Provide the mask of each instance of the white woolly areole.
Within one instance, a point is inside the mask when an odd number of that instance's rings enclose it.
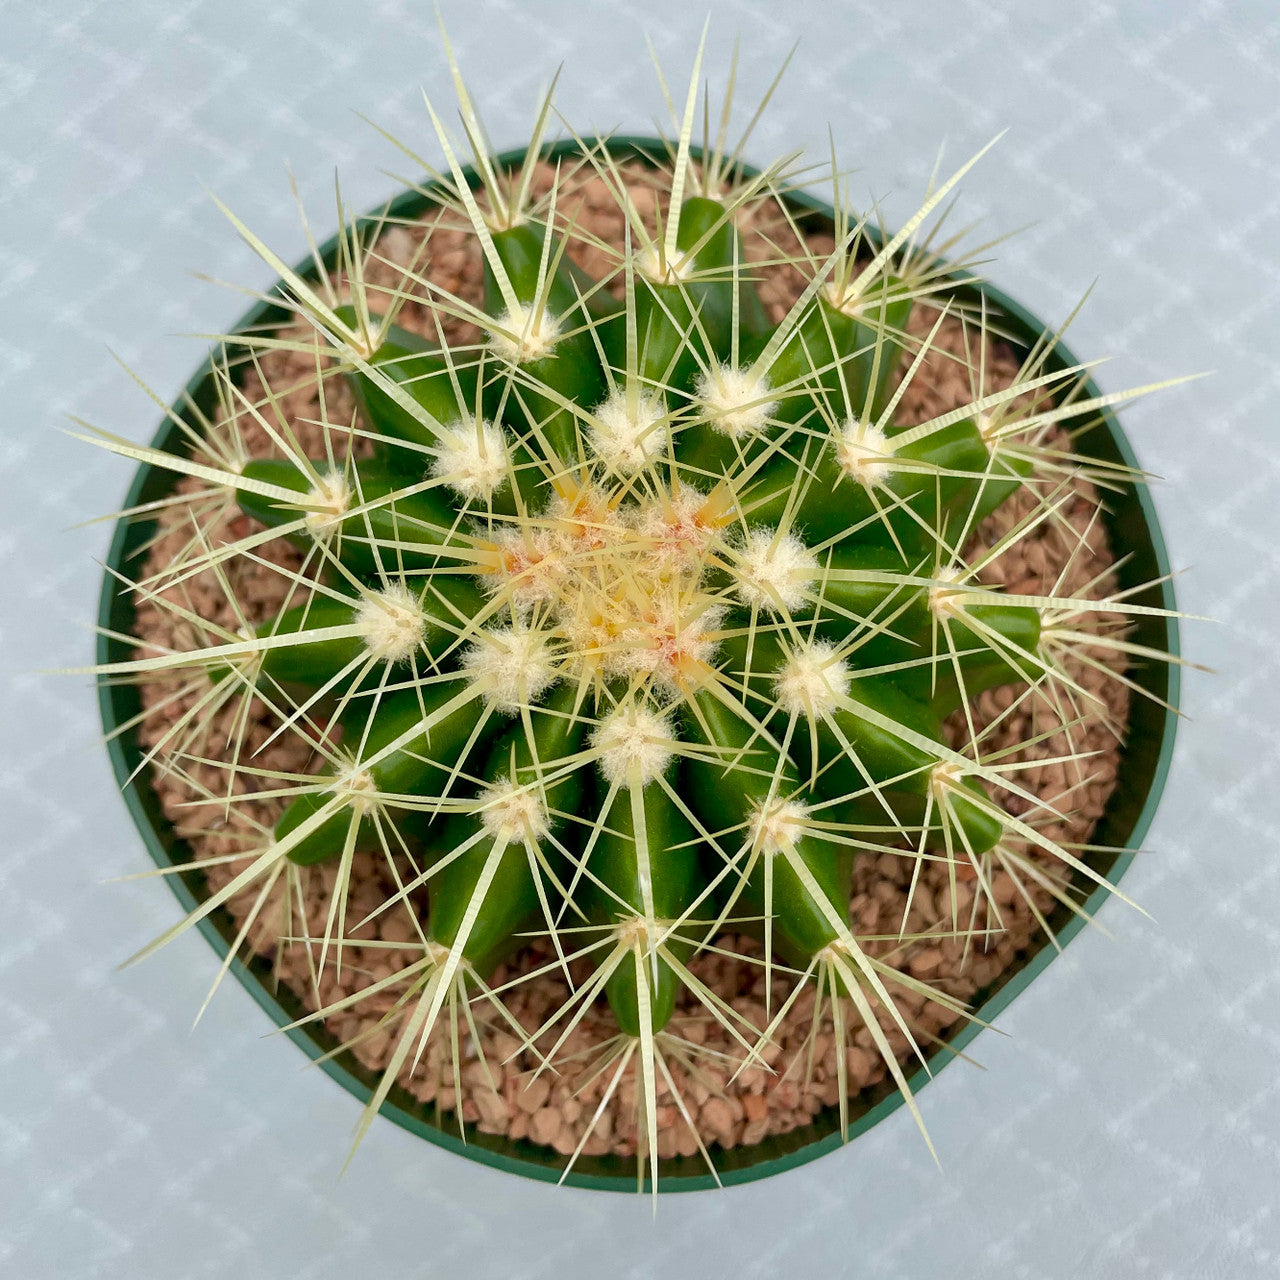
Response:
[[[868,488],[873,488],[884,483],[893,470],[893,446],[883,431],[873,424],[856,420],[849,420],[842,426],[835,444],[836,459],[842,470],[853,479]]]
[[[951,761],[943,761],[934,765],[930,771],[929,778],[929,786],[936,797],[940,797],[962,784],[965,775],[960,765]]]
[[[667,929],[665,922],[650,920],[642,915],[637,915],[621,921],[614,928],[613,935],[616,940],[625,946],[634,948],[639,945],[647,953],[648,945],[654,940],[661,941]]]
[[[463,666],[474,681],[486,684],[490,701],[498,710],[513,713],[530,704],[557,678],[554,656],[546,634],[538,630],[518,625],[506,628],[493,628],[482,631],[478,639],[463,655]]]
[[[503,359],[515,364],[531,363],[551,354],[560,335],[559,320],[545,308],[538,315],[533,308],[518,306],[515,310],[505,312],[499,317],[489,335],[491,348]]]
[[[851,678],[848,664],[842,659],[836,659],[834,646],[824,641],[818,641],[794,652],[775,674],[774,691],[781,707],[788,715],[816,718],[835,710],[848,694]]]
[[[465,498],[487,500],[507,481],[509,475],[507,446],[501,429],[487,420],[456,423],[440,440],[440,452],[432,465],[432,473]]]
[[[406,660],[421,646],[428,622],[418,598],[402,584],[394,583],[385,588],[369,593],[357,607],[354,620],[360,630],[360,636],[369,652],[382,660],[394,663]]]
[[[778,406],[778,400],[769,398],[770,386],[767,377],[750,369],[744,370],[725,363],[699,375],[696,392],[703,414],[713,428],[736,439],[759,433]]]
[[[636,269],[654,283],[662,285],[672,285],[689,278],[693,261],[684,254],[680,254],[673,260],[664,261],[657,245],[646,245],[636,256]]]
[[[611,468],[624,474],[632,474],[662,455],[667,446],[667,434],[665,429],[666,407],[660,398],[646,393],[639,394],[632,406],[624,389],[618,388],[594,411],[590,431],[591,444],[596,455]]]
[[[749,532],[735,569],[737,595],[744,604],[773,611],[780,609],[792,612],[804,602],[806,587],[817,578],[819,570],[817,559],[809,548],[798,538],[791,534],[779,537],[775,529],[757,528]]]
[[[332,471],[320,476],[318,483],[308,491],[305,500],[310,509],[305,516],[306,526],[312,534],[319,535],[327,532],[339,523],[349,508],[352,496],[350,488],[342,474]]]
[[[616,709],[597,727],[592,736],[592,744],[599,753],[598,766],[609,784],[626,785],[631,781],[634,769],[638,767],[641,784],[646,785],[664,773],[672,757],[673,727],[668,717],[646,706],[629,703]]]
[[[796,801],[776,799],[754,810],[748,822],[748,829],[752,847],[767,855],[793,850],[804,832],[809,812],[808,807]]]
[[[329,789],[334,793],[341,796],[351,808],[362,815],[378,794],[377,784],[371,772],[364,768],[353,765],[345,771],[336,775]]]
[[[958,617],[964,613],[968,594],[967,587],[951,585],[961,582],[962,573],[954,567],[940,568],[935,576],[935,584],[930,587],[928,598],[929,607],[935,618],[941,619]]]
[[[500,778],[484,788],[480,795],[481,817],[485,830],[491,837],[511,843],[539,843],[549,832],[548,816],[542,799],[537,790],[519,786],[507,778]]]
[[[880,280],[864,281],[856,279],[843,284],[833,278],[823,285],[822,293],[829,304],[836,310],[852,318],[870,314],[878,322],[886,302],[890,303],[905,296],[896,290],[887,299],[879,288]]]
[[[851,316],[856,315],[861,305],[860,295],[847,283],[842,284],[839,280],[831,278],[821,286],[822,297],[835,309]]]

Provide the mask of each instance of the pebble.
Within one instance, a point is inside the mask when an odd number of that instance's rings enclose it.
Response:
[[[568,1125],[562,1125],[549,1144],[557,1153],[565,1156],[572,1154],[578,1143],[578,1139],[573,1130]]]
[[[542,1108],[531,1115],[529,1121],[529,1134],[533,1141],[545,1145],[552,1145],[560,1131],[563,1121],[560,1111],[550,1108]]]
[[[473,1095],[482,1125],[490,1126],[490,1132],[503,1132],[510,1117],[507,1106],[501,1096],[492,1090],[479,1089]]]
[[[719,1096],[708,1098],[699,1112],[699,1120],[705,1129],[723,1144],[727,1145],[732,1139],[734,1128],[733,1110],[726,1098]]]
[[[848,1076],[851,1088],[858,1089],[865,1087],[869,1084],[876,1065],[880,1060],[874,1057],[864,1049],[856,1046],[849,1046],[846,1050],[846,1063]]]
[[[517,1107],[528,1114],[533,1114],[543,1107],[551,1091],[551,1083],[547,1076],[544,1074],[530,1080],[524,1087],[517,1086],[514,1100]]]

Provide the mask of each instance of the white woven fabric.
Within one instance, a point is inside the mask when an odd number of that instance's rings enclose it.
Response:
[[[1165,805],[1126,886],[1154,919],[1109,903],[1104,926],[1074,944],[974,1048],[987,1071],[951,1067],[920,1099],[944,1167],[935,1168],[903,1111],[848,1148],[794,1173],[734,1191],[663,1199],[656,1226],[644,1201],[545,1186],[487,1170],[378,1122],[346,1177],[337,1179],[357,1104],[277,1036],[245,993],[228,984],[194,1035],[187,1030],[215,966],[198,936],[123,974],[114,964],[177,917],[161,883],[103,884],[147,865],[99,747],[90,682],[35,673],[87,661],[106,527],[68,528],[119,503],[129,468],[56,432],[73,413],[141,441],[158,415],[112,358],[108,346],[168,399],[183,383],[205,344],[169,333],[219,331],[243,310],[244,298],[193,280],[189,269],[264,287],[270,278],[206,198],[211,188],[291,260],[304,250],[283,167],[291,163],[318,228],[329,228],[334,166],[355,208],[383,198],[406,163],[351,113],[359,110],[434,154],[418,89],[450,95],[430,7],[423,2],[10,0],[0,5],[0,633],[5,665],[0,757],[0,1274],[25,1277],[550,1277],[653,1276],[1254,1277],[1280,1274],[1280,938],[1275,796],[1280,785],[1280,519],[1280,443],[1280,29],[1273,0],[1129,4],[717,2],[709,65],[720,75],[734,33],[745,37],[744,99],[761,90],[795,37],[800,55],[749,151],[757,159],[802,143],[822,153],[828,120],[857,190],[882,197],[890,224],[914,207],[945,136],[949,163],[1011,127],[965,184],[962,212],[993,234],[1033,223],[1002,249],[992,279],[1044,318],[1059,319],[1098,280],[1071,340],[1082,357],[1117,356],[1098,376],[1107,390],[1208,369],[1215,375],[1127,409],[1122,418],[1144,463],[1165,478],[1156,493],[1186,609],[1219,621],[1186,627],[1188,654],[1219,672],[1186,680],[1186,723]],[[688,72],[704,11],[676,0],[607,4],[458,0],[445,6],[455,41],[499,146],[523,141],[538,89],[564,60],[560,106],[579,129],[648,131],[663,105],[642,44],[646,31],[676,82]]]

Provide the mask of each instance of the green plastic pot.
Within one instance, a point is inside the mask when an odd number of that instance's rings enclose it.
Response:
[[[1093,867],[1114,883],[1125,873],[1154,816],[1170,764],[1177,716],[1149,698],[1135,698],[1114,791],[1093,838],[1098,845],[1122,851],[1093,859]],[[98,696],[112,764],[128,807],[152,859],[161,869],[182,865],[192,852],[164,817],[147,775],[129,781],[141,758],[136,731],[115,732],[140,712],[139,690],[129,684],[103,682]],[[436,1119],[432,1109],[396,1086],[381,1109],[389,1120],[441,1147],[493,1167],[551,1183],[560,1180],[565,1159],[545,1148],[468,1129],[464,1144],[451,1113]],[[1129,486],[1110,497],[1103,516],[1113,548],[1129,556],[1118,571],[1122,588],[1164,579],[1134,601],[1171,610],[1175,607],[1167,559],[1154,507],[1145,486]],[[841,1147],[837,1108],[831,1107],[806,1126],[749,1147],[717,1152],[717,1167],[723,1185],[744,1183],[795,1168]],[[154,521],[119,521],[114,531],[100,598],[98,663],[127,661],[131,647],[115,636],[131,633],[135,609],[111,571],[127,571],[154,530]],[[1047,327],[1000,291],[957,274],[956,293],[973,301],[982,296],[1003,332],[1025,354]],[[1044,938],[1033,953],[1020,959],[974,1001],[978,1018],[989,1023],[1046,968],[1057,952]],[[266,962],[235,959],[230,970],[279,1028],[305,1012],[291,991],[274,988]],[[572,1186],[634,1193],[637,1184],[633,1159],[583,1156],[565,1181]],[[1082,453],[1135,467],[1137,461],[1113,413],[1104,409],[1077,442]],[[850,1139],[870,1129],[901,1105],[901,1094],[884,1084],[851,1102]],[[698,1156],[661,1162],[659,1186],[665,1192],[711,1189],[716,1185]],[[322,1062],[321,1068],[363,1105],[370,1097],[377,1078],[347,1053]],[[216,401],[211,356],[193,376],[172,412],[194,425],[189,403],[210,414]],[[175,486],[175,474],[145,464],[136,472],[124,506],[131,508],[165,496]],[[1132,673],[1136,682],[1170,707],[1178,704],[1178,666],[1152,663]],[[1135,641],[1174,656],[1179,652],[1175,619],[1145,616],[1135,623]],[[235,931],[230,915],[220,910],[201,922],[199,928],[219,957],[225,958]],[[614,138],[607,145],[617,157],[646,163],[666,150],[658,139]],[[800,192],[787,197],[804,227],[831,228],[831,207]],[[321,1026],[313,1025],[286,1033],[313,1060],[335,1049],[337,1041]],[[206,892],[202,874],[190,872],[165,877],[185,912],[197,906]],[[235,331],[272,329],[288,319],[282,308],[260,303],[242,318]],[[433,205],[431,195],[409,190],[378,214],[414,219]],[[1062,945],[1080,933],[1082,921],[1060,905],[1048,919]],[[180,428],[166,418],[152,441],[153,448],[180,450]],[[963,1023],[948,1039],[953,1049],[967,1048],[980,1029],[975,1023]],[[1069,350],[1058,344],[1049,365],[1060,369],[1078,363]],[[576,143],[564,142],[544,151],[548,160],[577,154]],[[1084,903],[1090,915],[1102,907],[1108,891],[1096,887]],[[940,1047],[929,1058],[934,1074],[954,1055]],[[909,1080],[917,1093],[932,1077],[921,1067]],[[521,164],[526,152],[515,151],[498,158],[506,167]],[[321,250],[327,266],[337,259],[336,237]],[[296,269],[301,276],[315,278],[309,259]],[[1099,394],[1090,381],[1084,395]]]

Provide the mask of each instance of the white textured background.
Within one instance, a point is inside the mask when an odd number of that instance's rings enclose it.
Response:
[[[344,1179],[336,1178],[357,1104],[266,1027],[251,998],[230,983],[194,1035],[187,1027],[215,967],[208,945],[194,935],[126,974],[114,963],[176,918],[176,903],[160,883],[104,885],[145,863],[97,742],[89,683],[34,673],[87,660],[106,526],[70,527],[119,504],[129,469],[56,433],[71,413],[143,440],[157,415],[109,355],[108,346],[169,399],[201,357],[202,343],[168,335],[227,327],[245,304],[187,271],[266,286],[269,274],[233,236],[205,195],[213,189],[291,260],[305,247],[287,199],[287,161],[323,229],[336,165],[357,208],[386,197],[397,158],[352,109],[430,149],[419,85],[448,96],[427,4],[321,0],[4,0],[0,14],[0,634],[4,660],[0,753],[0,1275],[20,1277],[491,1277],[772,1276],[1246,1277],[1280,1275],[1280,849],[1277,844],[1280,534],[1280,23],[1276,3],[815,3],[713,0],[712,69],[719,75],[735,32],[746,38],[746,96],[759,91],[796,35],[803,48],[749,157],[804,143],[821,151],[828,120],[859,191],[884,196],[891,223],[914,207],[942,138],[954,163],[1007,125],[1012,132],[966,181],[963,211],[993,232],[1033,224],[1004,249],[993,280],[1050,320],[1099,282],[1071,340],[1081,356],[1115,355],[1099,379],[1108,390],[1206,368],[1215,376],[1131,408],[1122,417],[1144,463],[1166,479],[1156,494],[1187,609],[1220,621],[1186,628],[1187,650],[1219,673],[1189,678],[1176,770],[1144,856],[1125,882],[1155,921],[1111,903],[1101,915],[1113,935],[1079,938],[977,1047],[985,1072],[954,1066],[923,1093],[922,1108],[945,1164],[938,1173],[902,1111],[849,1148],[798,1171],[732,1192],[665,1198],[656,1226],[645,1202],[556,1189],[480,1168],[379,1122]],[[499,146],[521,143],[537,90],[565,60],[560,105],[579,128],[646,130],[662,105],[642,42],[647,32],[676,81],[686,75],[704,10],[683,0],[608,4],[446,0],[450,28]]]

